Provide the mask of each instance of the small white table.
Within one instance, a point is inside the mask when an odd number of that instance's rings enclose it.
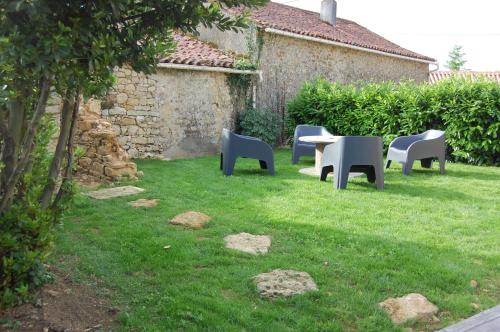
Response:
[[[325,146],[329,144],[335,143],[343,136],[302,136],[297,139],[302,142],[313,143],[315,144],[315,168],[304,168],[299,170],[299,172],[304,174],[317,176],[321,174],[322,161],[323,157],[323,153]]]

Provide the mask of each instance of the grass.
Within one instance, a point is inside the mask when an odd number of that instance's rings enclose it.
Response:
[[[299,168],[313,165],[309,159],[298,165],[290,165],[290,150],[276,151],[277,176],[271,177],[260,171],[256,160],[239,160],[233,177],[223,177],[218,169],[218,159],[213,157],[173,161],[138,161],[138,166],[146,174],[136,185],[147,190],[139,195],[99,202],[80,194],[60,229],[53,259],[82,282],[111,291],[113,302],[121,308],[121,329],[143,331],[188,330],[255,331],[401,331],[402,327],[394,326],[377,304],[387,298],[418,292],[440,307],[441,324],[417,327],[423,329],[436,329],[478,312],[471,304],[476,302],[482,310],[500,303],[500,169],[448,163],[446,174],[440,176],[435,164],[433,170],[416,169],[410,177],[403,177],[397,165],[385,173],[386,190],[378,191],[363,178],[351,179],[345,191],[335,191],[329,178],[327,183],[298,173]],[[270,301],[260,299],[252,281],[252,276],[279,268],[306,271],[315,279],[320,291],[282,300]],[[257,257],[224,248],[223,236],[242,232],[273,235],[273,242],[269,254]],[[214,217],[208,227],[196,232],[167,224],[172,217],[188,210],[200,211]],[[160,198],[160,205],[151,209],[129,207],[126,202],[139,198]],[[478,280],[478,288],[470,287],[470,279]]]

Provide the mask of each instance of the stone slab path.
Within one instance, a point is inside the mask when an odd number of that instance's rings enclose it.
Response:
[[[279,297],[287,297],[304,293],[310,291],[317,291],[318,289],[314,281],[308,273],[298,271],[277,269],[267,273],[263,273],[256,276],[255,279],[258,291],[261,297],[271,299]]]
[[[103,189],[86,193],[89,196],[95,199],[102,200],[132,195],[140,193],[144,191],[144,189],[132,186],[121,186],[123,187],[118,187]]]
[[[177,215],[169,222],[170,224],[177,225],[193,229],[200,229],[204,227],[211,219],[211,217],[203,213],[193,211],[189,211],[184,213]]]
[[[439,331],[441,332],[500,332],[500,305],[497,306],[492,308],[462,321],[458,323],[445,328]]]
[[[435,315],[439,312],[439,308],[428,300],[425,296],[417,293],[413,293],[397,298],[389,298],[379,304],[380,307],[385,310],[395,324],[402,324],[408,321],[428,322],[435,323],[439,322]]]
[[[144,207],[148,208],[156,206],[159,202],[159,199],[150,199],[152,200],[144,199],[139,199],[137,200],[128,202],[127,204],[134,207]]]
[[[269,248],[271,245],[271,236],[265,235],[254,235],[247,233],[242,233],[234,235],[229,235],[224,238],[226,248],[232,249],[252,254],[264,254],[268,253]]]

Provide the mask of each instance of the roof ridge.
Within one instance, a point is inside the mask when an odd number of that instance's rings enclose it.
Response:
[[[451,70],[439,70],[435,72],[444,73],[496,73],[500,74],[500,70],[494,70],[490,71],[486,70],[469,70],[463,69],[465,70],[457,70],[459,71]]]
[[[369,50],[375,50],[383,53],[402,56],[407,58],[429,62],[435,62],[436,60],[405,48],[395,43],[359,24],[354,21],[342,18],[337,18],[337,25],[334,27],[325,22],[320,19],[320,13],[291,6],[291,5],[273,2],[270,2],[266,5],[261,7],[249,8],[250,14],[250,19],[256,22],[263,27],[272,28],[301,35],[337,42],[358,47]],[[230,13],[238,13],[246,8],[242,6],[227,10]]]

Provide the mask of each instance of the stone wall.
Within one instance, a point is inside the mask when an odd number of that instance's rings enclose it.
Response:
[[[242,104],[230,91],[225,73],[158,68],[158,73],[147,76],[125,68],[116,70],[117,82],[102,106],[102,117],[111,123],[113,129],[119,136],[118,140],[132,158],[151,158],[170,159],[192,157],[218,153],[222,127],[234,128],[235,117]]]
[[[263,78],[258,87],[257,98],[257,107],[268,108],[275,110],[283,110],[290,99],[294,97],[305,82],[319,76],[333,82],[348,83],[359,81],[399,81],[403,79],[412,79],[418,82],[424,82],[428,80],[429,69],[428,64],[365,52],[336,46],[268,33],[263,33],[264,42],[261,52],[260,68],[263,74]]]
[[[205,42],[212,44],[217,48],[224,50],[231,51],[240,54],[250,55],[248,47],[249,43],[256,43],[256,29],[254,25],[250,25],[248,29],[239,32],[227,31],[221,31],[216,28],[206,28],[201,25],[196,29],[199,33],[198,39]]]

